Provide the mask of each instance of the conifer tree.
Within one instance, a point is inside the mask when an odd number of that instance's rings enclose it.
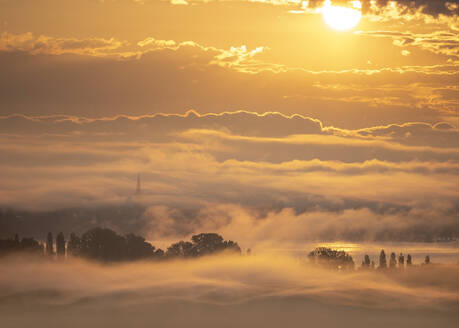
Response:
[[[46,254],[48,255],[52,255],[54,254],[53,245],[54,244],[53,240],[53,236],[51,232],[48,232],[46,243]]]

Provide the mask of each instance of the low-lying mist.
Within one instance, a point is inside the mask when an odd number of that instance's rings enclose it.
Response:
[[[123,327],[195,327],[217,325],[221,327],[278,327],[283,324],[292,327],[314,326],[319,327],[385,327],[389,326],[404,327],[457,327],[459,302],[459,265],[428,265],[390,274],[371,271],[338,272],[319,268],[304,260],[287,256],[260,255],[246,256],[219,256],[190,260],[133,263],[105,265],[77,259],[57,261],[23,257],[5,258],[0,261],[0,315],[3,327],[62,327],[98,327],[102,326]]]

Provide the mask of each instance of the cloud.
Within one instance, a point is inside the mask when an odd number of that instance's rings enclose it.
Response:
[[[436,17],[439,15],[452,16],[457,16],[459,12],[458,4],[454,1],[448,0],[388,0],[360,1],[356,5],[356,1],[348,0],[332,0],[330,4],[338,6],[360,7],[364,14],[375,15],[386,15],[389,13],[397,13],[398,18],[405,16],[409,18],[416,15],[426,15]],[[310,0],[306,1],[284,0],[252,0],[248,2],[263,3],[278,6],[296,7],[299,10],[309,13],[320,13],[319,9],[323,6],[325,2],[331,0]],[[209,2],[201,0],[191,0],[186,3],[199,4]],[[171,1],[171,4],[182,4],[184,3]]]
[[[120,50],[129,44],[112,38],[111,39],[97,38],[80,39],[76,38],[64,38],[52,37],[43,35],[37,36],[29,32],[22,34],[15,34],[3,32],[0,37],[0,51],[5,52],[22,52],[29,53],[33,55],[48,54],[56,55],[69,54],[102,57],[114,57],[127,58],[135,55],[131,52]]]
[[[324,126],[320,121],[299,115],[238,111],[215,114],[201,114],[191,111],[186,114],[164,114],[94,118],[67,116],[35,116],[13,115],[0,117],[2,161],[0,175],[2,181],[0,205],[26,211],[21,221],[9,221],[5,234],[20,231],[42,214],[52,218],[37,229],[47,229],[54,224],[70,231],[101,224],[128,231],[156,231],[160,235],[170,235],[172,231],[184,235],[200,230],[222,228],[227,233],[239,226],[254,233],[252,237],[274,239],[275,223],[286,222],[286,231],[298,232],[298,239],[323,237],[351,239],[355,238],[411,240],[434,238],[451,233],[459,233],[457,225],[458,197],[457,185],[459,171],[458,130],[450,124],[409,123],[350,130]],[[133,202],[152,210],[130,213],[137,172],[142,176],[143,196]],[[347,220],[356,224],[344,224],[350,229],[340,229],[340,223]],[[246,223],[238,222],[237,218],[246,218]],[[83,212],[75,212],[69,209],[81,208]]]
[[[218,205],[208,206],[195,211],[184,210],[159,206],[151,206],[145,214],[146,225],[144,231],[150,240],[167,240],[182,239],[203,231],[215,231],[226,236],[231,239],[240,241],[247,247],[254,248],[297,247],[306,242],[351,241],[357,242],[368,241],[418,241],[435,240],[436,236],[456,236],[459,232],[459,223],[438,205],[435,209],[388,210],[384,213],[377,213],[368,208],[354,209],[348,209],[337,212],[332,209],[332,201],[318,201],[315,209],[298,213],[292,208],[284,208],[277,211],[272,210],[261,216],[261,211],[234,205]]]
[[[456,58],[459,56],[458,49],[459,51],[459,39],[456,33],[444,31],[438,31],[427,34],[419,34],[407,32],[376,31],[375,31],[357,31],[356,34],[366,36],[388,38],[392,38],[394,46],[405,47],[418,47],[436,54]],[[403,49],[407,51],[409,50]]]
[[[445,115],[451,116],[453,123],[457,110],[457,91],[455,85],[456,74],[454,65],[448,64],[441,67],[412,67],[367,71],[330,71],[318,72],[297,70],[275,73],[269,70],[263,70],[257,74],[247,74],[241,71],[259,70],[253,58],[239,59],[233,56],[229,62],[222,61],[221,65],[211,64],[220,53],[190,45],[181,45],[178,50],[145,47],[146,54],[135,60],[119,60],[112,58],[74,57],[70,55],[52,56],[37,55],[33,56],[19,52],[1,53],[0,65],[5,74],[0,77],[2,88],[0,102],[3,114],[19,113],[36,115],[55,114],[73,115],[94,117],[124,113],[134,115],[156,112],[181,113],[186,109],[195,107],[201,112],[220,112],[244,108],[262,112],[274,109],[290,114],[297,113],[318,118],[329,125],[352,128],[417,120],[433,123],[446,120]],[[33,71],[41,74],[29,74]]]

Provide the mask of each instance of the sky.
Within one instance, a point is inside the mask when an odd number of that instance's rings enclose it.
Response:
[[[252,241],[322,239],[414,240],[459,234],[459,105],[458,89],[459,7],[457,1],[397,0],[353,1],[291,0],[215,1],[157,0],[0,0],[0,180],[0,206],[33,211],[47,211],[73,207],[96,207],[131,202],[138,172],[141,176],[143,194],[135,200],[146,206],[140,232],[153,240],[186,236],[204,229],[226,232],[226,238]]]

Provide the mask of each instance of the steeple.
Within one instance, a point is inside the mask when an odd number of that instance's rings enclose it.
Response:
[[[141,188],[140,177],[140,173],[138,173],[137,176],[137,182],[136,193],[134,194],[139,195],[141,194]]]

